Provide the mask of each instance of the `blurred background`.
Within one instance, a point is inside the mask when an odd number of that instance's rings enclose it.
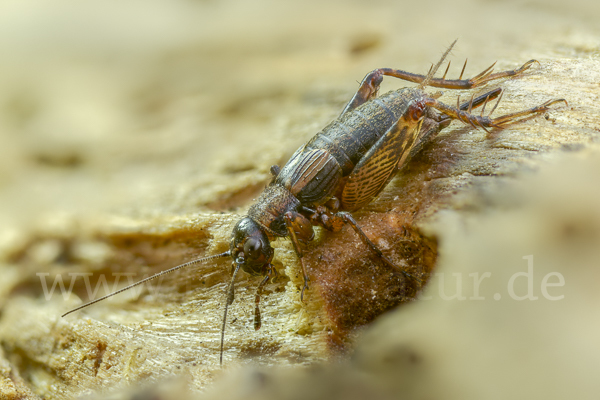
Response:
[[[457,0],[452,2],[430,1],[325,1],[281,2],[272,0],[240,1],[183,0],[175,1],[146,0],[118,1],[25,0],[0,3],[0,238],[6,239],[39,219],[64,212],[81,214],[132,207],[143,215],[161,206],[189,212],[205,203],[203,190],[233,178],[223,172],[248,170],[261,159],[272,157],[273,143],[291,140],[281,155],[283,161],[306,137],[293,137],[295,124],[309,125],[314,133],[337,114],[366,72],[378,67],[394,67],[424,73],[454,39],[459,39],[451,58],[450,76],[458,75],[464,59],[469,58],[466,75],[475,74],[498,59],[513,66],[531,58],[563,57],[598,53],[600,5],[593,1],[513,1]],[[384,90],[405,85],[388,79],[384,83]]]
[[[590,0],[506,1],[491,0],[417,1],[372,0],[283,2],[274,0],[122,0],[5,0],[0,2],[0,256],[5,276],[0,283],[0,304],[2,308],[24,280],[24,267],[5,258],[25,248],[44,230],[52,235],[78,236],[75,226],[94,225],[100,217],[121,215],[141,221],[182,216],[189,221],[192,216],[218,212],[235,213],[259,192],[269,178],[269,165],[284,162],[299,145],[337,116],[366,73],[378,67],[391,67],[424,74],[456,38],[449,77],[458,77],[464,60],[468,58],[465,76],[473,76],[498,60],[497,69],[514,68],[533,58],[540,61],[572,58],[597,60],[600,49],[600,2]],[[383,83],[383,91],[407,85],[389,78]],[[39,266],[55,261],[41,250]],[[85,381],[77,391],[63,393],[63,399],[87,389]],[[534,105],[523,95],[523,108]],[[581,118],[587,129],[599,130]],[[212,370],[205,370],[207,379],[213,379]],[[46,363],[39,361],[38,369],[45,371]],[[53,386],[39,392],[53,394]],[[216,238],[226,244],[226,236]]]

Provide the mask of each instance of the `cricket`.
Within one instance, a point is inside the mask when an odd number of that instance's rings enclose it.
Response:
[[[254,328],[258,330],[262,326],[259,305],[263,287],[278,275],[273,263],[274,251],[270,243],[277,238],[289,238],[300,262],[303,276],[303,285],[300,296],[303,301],[310,282],[303,256],[305,245],[314,238],[314,227],[319,226],[329,231],[338,232],[347,224],[356,232],[359,239],[399,275],[420,282],[423,277],[413,276],[394,264],[368,237],[354,218],[352,212],[364,207],[380,194],[397,172],[411,160],[422,148],[455,120],[485,130],[500,129],[544,113],[554,104],[561,103],[568,105],[566,99],[551,99],[538,106],[493,118],[492,115],[502,97],[502,89],[495,89],[461,104],[458,96],[456,106],[440,103],[441,92],[429,94],[424,91],[426,87],[453,89],[474,89],[501,78],[520,76],[538,61],[532,59],[516,69],[493,73],[494,64],[470,79],[463,79],[466,61],[458,79],[446,79],[450,63],[441,78],[434,77],[455,45],[456,39],[425,75],[415,74],[392,68],[379,68],[368,73],[360,84],[359,88],[338,117],[297,150],[283,167],[271,166],[272,180],[242,219],[234,226],[228,251],[188,262],[156,274],[105,296],[84,304],[65,313],[62,317],[168,273],[219,258],[231,257],[232,261],[232,277],[227,289],[222,322],[219,359],[222,366],[228,307],[234,302],[234,282],[239,271],[263,278],[258,285],[255,297]],[[405,87],[377,96],[384,75],[419,84],[415,87]],[[489,113],[485,115],[486,106],[495,99],[495,104]],[[478,107],[482,109],[477,115],[472,112]]]

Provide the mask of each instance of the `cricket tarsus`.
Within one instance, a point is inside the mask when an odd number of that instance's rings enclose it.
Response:
[[[487,128],[497,128],[501,129],[518,122],[521,122],[537,114],[548,111],[550,106],[559,103],[569,104],[565,99],[558,99],[550,100],[538,106],[517,112],[504,115],[500,117],[494,118],[472,115],[470,112],[471,104],[469,104],[469,110],[465,111],[452,107],[446,105],[435,99],[429,99],[427,102],[428,105],[447,115],[451,118],[456,119],[475,128],[479,127],[487,131]]]
[[[91,301],[73,309],[63,314],[61,317],[65,317],[65,316],[99,302],[113,296],[128,290],[132,288],[140,285],[149,281],[183,268],[198,264],[203,262],[217,258],[229,256],[229,251],[223,253],[190,261],[167,270],[158,273],[121,289],[100,298]]]

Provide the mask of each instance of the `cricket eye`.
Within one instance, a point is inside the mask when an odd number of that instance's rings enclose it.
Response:
[[[254,238],[250,238],[245,241],[244,246],[244,253],[247,259],[256,259],[260,257],[262,244],[260,240]]]

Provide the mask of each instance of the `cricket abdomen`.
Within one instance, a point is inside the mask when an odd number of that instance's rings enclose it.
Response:
[[[330,153],[339,165],[342,171],[342,176],[348,176],[364,155],[406,111],[411,100],[416,99],[422,93],[419,89],[409,88],[405,88],[387,93],[378,98],[369,101],[354,110],[346,113],[335,120],[309,141],[305,149],[323,149]]]
[[[348,176],[365,154],[388,130],[406,111],[411,101],[420,96],[419,89],[404,88],[386,94],[344,114],[327,126],[304,146],[297,150],[291,158],[285,165],[276,179],[275,183],[284,187],[304,205],[317,205],[325,203],[337,192],[341,178]]]

